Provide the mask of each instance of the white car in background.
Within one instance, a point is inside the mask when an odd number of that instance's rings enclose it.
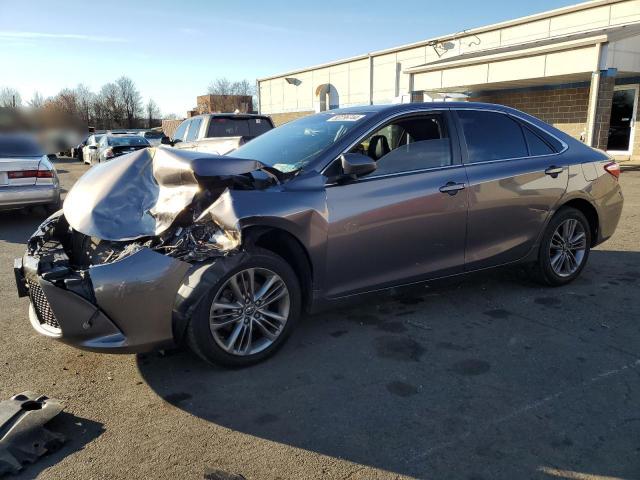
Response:
[[[103,136],[103,134],[94,134],[89,136],[85,145],[82,150],[82,155],[83,163],[91,165],[96,162],[98,158],[98,144],[100,140]]]
[[[54,166],[38,144],[31,136],[24,134],[0,134],[0,210],[8,210],[43,205],[50,213],[61,209],[60,188],[60,183]]]

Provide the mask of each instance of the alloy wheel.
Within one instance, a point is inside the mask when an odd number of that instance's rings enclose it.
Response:
[[[289,316],[291,298],[286,285],[280,276],[270,270],[263,268],[250,268],[241,271],[230,277],[216,293],[210,310],[209,327],[215,341],[228,354],[243,356],[256,354],[264,350],[274,343],[283,331]]]
[[[550,264],[554,272],[561,277],[567,277],[572,275],[579,269],[583,262],[587,246],[586,241],[586,233],[583,224],[574,218],[569,218],[562,222],[556,229],[551,238],[549,252]]]

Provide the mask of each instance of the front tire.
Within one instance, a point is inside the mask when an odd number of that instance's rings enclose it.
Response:
[[[187,330],[187,343],[194,352],[209,363],[230,367],[241,367],[258,363],[276,352],[284,343],[298,320],[301,310],[301,293],[299,281],[296,274],[287,262],[270,251],[255,248],[233,268],[224,274],[209,290],[194,312]]]
[[[542,238],[537,261],[534,267],[534,275],[540,283],[551,286],[561,286],[570,283],[579,276],[587,262],[589,256],[591,243],[591,229],[588,221],[582,212],[576,209],[568,207],[563,207],[556,213],[547,226]]]

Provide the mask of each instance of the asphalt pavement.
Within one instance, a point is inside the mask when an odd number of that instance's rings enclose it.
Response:
[[[186,350],[140,355],[102,355],[79,351],[36,334],[28,324],[26,299],[17,298],[12,271],[13,258],[22,255],[25,241],[45,215],[40,211],[0,213],[0,399],[28,389],[63,401],[67,410],[51,422],[50,428],[69,437],[62,449],[26,467],[16,479],[201,479],[207,477],[217,480],[239,475],[249,480],[284,479],[379,479],[407,478],[484,480],[575,478],[638,479],[640,472],[640,169],[626,169],[621,177],[626,203],[617,235],[593,251],[583,275],[571,285],[554,289],[533,284],[523,269],[501,269],[450,282],[377,296],[355,306],[305,318],[282,350],[270,360],[248,369],[226,370],[210,367]],[[56,164],[66,190],[88,168],[75,160],[61,159]]]

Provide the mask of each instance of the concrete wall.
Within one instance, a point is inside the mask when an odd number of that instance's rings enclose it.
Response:
[[[457,34],[440,37],[436,46],[427,45],[427,41],[386,50],[260,80],[259,84],[261,113],[268,114],[318,110],[319,102],[316,92],[322,84],[331,84],[333,93],[332,104],[342,107],[372,103],[389,103],[411,91],[410,75],[402,72],[408,68],[439,60],[445,60],[460,55],[557,37],[574,33],[627,24],[640,21],[640,0],[598,0],[547,12]],[[513,76],[520,78],[550,77],[577,71],[593,71],[596,67],[597,52],[594,46],[570,52],[562,52],[487,64],[416,75],[414,90],[502,81]],[[611,69],[639,62],[640,51],[635,43],[619,41],[612,49]],[[298,85],[291,85],[286,82],[285,77],[297,78]],[[370,81],[370,63],[374,71]]]

